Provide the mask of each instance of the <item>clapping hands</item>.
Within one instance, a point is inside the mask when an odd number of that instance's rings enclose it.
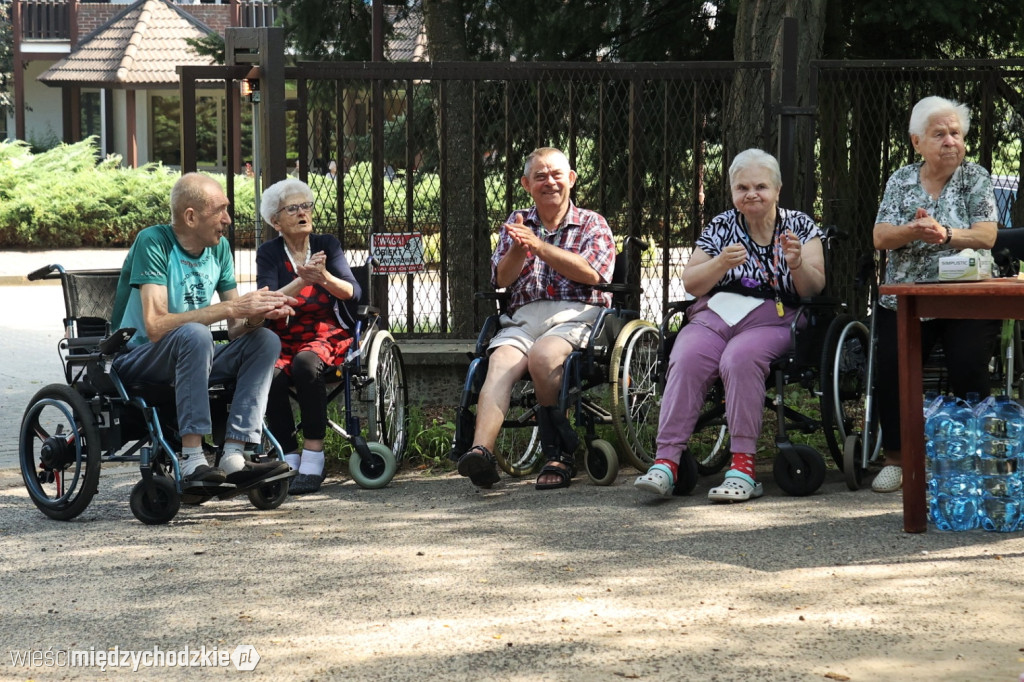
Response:
[[[526,251],[526,256],[529,257],[538,250],[538,248],[542,242],[530,227],[525,226],[522,214],[516,214],[514,222],[504,223],[504,228],[517,247]]]
[[[297,274],[301,279],[310,284],[321,285],[326,284],[326,254],[322,251],[318,251],[310,256],[309,260],[305,264],[297,266]]]
[[[926,209],[919,207],[916,212],[914,219],[908,224],[920,240],[929,244],[941,244],[945,243],[947,235],[946,230],[937,220],[928,213]]]

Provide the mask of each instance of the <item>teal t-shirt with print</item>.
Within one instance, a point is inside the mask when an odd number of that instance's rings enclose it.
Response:
[[[237,288],[229,242],[222,237],[217,246],[204,248],[200,254],[194,256],[186,252],[179,244],[170,225],[156,225],[140,231],[125,260],[120,273],[111,324],[113,328],[133,327],[137,330],[128,347],[135,347],[149,342],[143,321],[140,289],[143,284],[157,284],[167,287],[168,313],[180,313],[202,308],[211,304],[214,292],[220,294]]]

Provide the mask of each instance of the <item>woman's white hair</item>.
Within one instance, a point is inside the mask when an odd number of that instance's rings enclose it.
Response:
[[[287,178],[277,182],[266,188],[261,197],[260,212],[263,219],[268,225],[272,226],[273,217],[284,207],[283,198],[299,194],[304,195],[307,201],[313,201],[314,197],[311,189],[306,183],[296,178]]]
[[[949,114],[955,114],[960,122],[962,135],[966,137],[970,124],[970,110],[966,105],[938,96],[930,96],[922,99],[912,108],[908,129],[911,135],[924,136],[930,120],[935,116]]]
[[[750,167],[756,167],[768,170],[777,189],[782,186],[781,170],[777,159],[772,155],[760,149],[750,148],[739,153],[735,156],[729,167],[729,174],[730,186],[732,185],[735,177],[741,171]]]

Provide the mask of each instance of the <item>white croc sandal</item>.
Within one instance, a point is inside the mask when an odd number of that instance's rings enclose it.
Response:
[[[634,484],[635,488],[642,491],[656,495],[663,496],[670,494],[672,490],[674,483],[672,475],[669,469],[661,465],[656,464],[651,467],[647,473],[635,479]]]
[[[881,469],[872,482],[872,490],[881,493],[887,493],[894,492],[900,489],[902,485],[902,467],[895,465],[887,465]]]
[[[763,485],[759,482],[752,482],[745,477],[727,476],[721,485],[710,490],[708,496],[709,501],[724,502],[741,502],[763,496]]]

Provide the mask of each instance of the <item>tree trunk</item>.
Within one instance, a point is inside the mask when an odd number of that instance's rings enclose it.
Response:
[[[796,106],[803,109],[810,106],[810,61],[821,58],[828,0],[740,0],[734,38],[734,59],[738,61],[766,61],[772,64],[771,112],[744,100],[743,92],[761,92],[751,89],[749,83],[734,83],[729,117],[730,125],[726,151],[728,162],[738,151],[755,146],[779,156],[778,117],[775,109],[782,100],[782,89],[783,19],[791,16],[797,20],[798,30],[797,67],[796,72],[797,94]],[[801,171],[814,165],[807,163],[809,154],[813,154],[812,140],[813,118],[800,116],[798,121],[794,168],[798,170],[796,177],[783,177],[783,183],[791,183],[794,198],[806,196],[807,183],[813,183],[814,178],[805,176]],[[769,123],[766,139],[761,133],[766,117]],[[809,211],[810,207],[791,206],[797,208]]]
[[[435,85],[438,131],[442,210],[445,220],[442,230],[442,257],[447,268],[451,331],[457,338],[474,338],[486,314],[473,295],[489,285],[488,279],[490,250],[489,227],[486,223],[484,183],[474,132],[474,91],[472,82],[449,80]],[[468,61],[464,17],[459,0],[423,0],[423,8],[431,61]]]

